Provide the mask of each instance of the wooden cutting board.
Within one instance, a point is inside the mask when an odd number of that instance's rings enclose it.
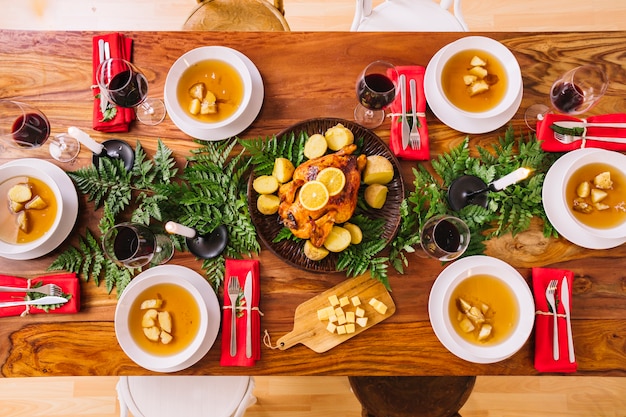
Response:
[[[285,350],[299,343],[303,344],[318,353],[323,353],[386,319],[395,313],[396,307],[391,296],[382,283],[374,279],[368,273],[358,277],[350,278],[317,296],[299,305],[295,311],[293,330],[278,340],[277,344],[280,350]],[[340,298],[346,296],[350,299],[354,296],[358,296],[362,302],[360,306],[365,312],[365,316],[369,320],[364,328],[356,324],[354,333],[340,335],[335,332],[331,333],[327,330],[328,320],[319,321],[317,311],[330,305],[329,298],[332,294]],[[387,305],[387,310],[385,314],[380,314],[368,303],[373,297]],[[342,308],[346,311],[355,311],[354,305],[350,304]]]

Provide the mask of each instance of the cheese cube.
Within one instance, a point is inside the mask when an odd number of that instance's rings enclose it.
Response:
[[[357,317],[364,317],[365,315],[365,310],[359,307],[357,307],[355,311],[356,318]]]
[[[337,327],[336,325],[330,322],[329,322],[326,328],[329,332],[334,333]]]
[[[338,325],[336,329],[337,333],[338,334],[346,334],[346,327],[343,325],[339,326]]]
[[[326,308],[322,308],[324,309],[317,310],[317,315],[319,320],[321,321],[328,320],[329,316],[328,311]]]
[[[348,334],[355,333],[355,325],[354,323],[350,323],[345,326],[346,328],[346,333]]]
[[[385,314],[387,310],[387,306],[383,303],[379,301],[378,302],[375,307],[374,305],[375,310],[381,314]]]
[[[347,321],[346,316],[344,315],[340,316],[337,316],[337,323],[338,325],[342,325],[346,323]]]
[[[331,314],[333,315],[329,315],[328,319],[330,323],[334,323],[337,322],[338,318],[335,314]]]
[[[334,313],[337,317],[341,316],[345,316],[345,312],[344,311],[341,307],[337,307],[336,309],[335,307]]]
[[[343,307],[349,304],[350,302],[348,297],[346,296],[343,297],[339,299],[339,303],[340,307]]]
[[[354,307],[359,306],[361,303],[360,298],[358,296],[354,296],[351,298],[351,302]]]
[[[329,297],[328,298],[329,302],[333,307],[337,305],[339,305],[339,300],[337,296],[333,294]]]
[[[377,306],[376,305],[379,301],[374,297],[372,297],[369,302],[369,306],[370,305],[373,307]]]
[[[368,319],[367,317],[360,317],[356,319],[356,322],[359,326],[364,327],[367,325]]]
[[[349,323],[355,323],[355,313],[351,311],[349,311],[348,313],[347,311],[345,318],[346,316],[346,321]]]

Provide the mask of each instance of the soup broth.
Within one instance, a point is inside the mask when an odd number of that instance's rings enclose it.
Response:
[[[58,207],[58,203],[52,189],[43,181],[36,178],[23,176],[19,176],[7,180],[0,184],[0,197],[3,201],[0,205],[0,240],[10,244],[24,244],[32,242],[42,237],[49,232],[56,219]],[[46,207],[37,209],[34,208],[28,209],[28,202],[24,203],[24,207],[17,211],[11,210],[11,202],[8,194],[10,189],[19,184],[27,184],[31,191],[33,199],[38,195],[45,203]],[[20,228],[20,221],[18,215],[26,216],[27,225],[25,229]]]
[[[617,226],[626,221],[626,178],[621,171],[605,163],[592,163],[583,166],[577,170],[573,172],[566,184],[566,197],[570,211],[578,221],[587,226],[600,229],[605,229]],[[593,202],[588,198],[584,199],[593,207],[591,211],[587,213],[579,211],[573,209],[573,201],[578,198],[577,188],[581,183],[586,182],[593,184],[594,177],[603,172],[610,172],[611,179],[613,184],[611,189],[603,190],[608,195],[599,202],[609,207],[603,210],[599,210],[594,207]]]
[[[482,112],[487,111],[493,108],[502,101],[506,93],[508,80],[505,68],[497,58],[488,52],[480,50],[464,50],[452,56],[444,66],[442,71],[441,78],[443,90],[445,95],[451,103],[460,109],[469,112]],[[485,68],[489,74],[497,76],[499,80],[494,84],[490,85],[487,91],[472,96],[468,91],[468,87],[464,81],[464,76],[467,75],[471,67],[470,62],[475,55],[486,61]]]
[[[511,288],[496,277],[484,274],[479,274],[467,278],[460,282],[454,290],[450,298],[449,311],[450,320],[456,332],[465,340],[473,344],[484,346],[494,345],[504,341],[510,336],[515,328],[519,318],[519,308],[517,300]],[[485,322],[492,326],[491,335],[483,341],[478,340],[480,325],[470,332],[466,332],[461,328],[459,314],[463,315],[458,302],[460,298],[475,306],[487,305],[489,308],[484,313]]]
[[[196,336],[200,327],[200,311],[197,303],[192,294],[182,287],[171,283],[162,283],[153,286],[143,291],[132,304],[128,319],[128,323],[131,335],[136,343],[148,353],[159,356],[167,356],[179,353],[189,346]],[[142,319],[146,310],[140,309],[142,301],[151,299],[162,299],[164,303],[156,310],[169,312],[172,320],[172,328],[171,332],[172,340],[169,344],[164,344],[159,341],[150,341],[143,332]]]
[[[244,88],[243,81],[235,68],[226,62],[219,60],[205,60],[192,65],[184,71],[177,85],[177,98],[181,106],[187,113],[191,117],[199,121],[214,123],[222,121],[228,118],[234,114],[242,103],[244,95]],[[216,98],[217,110],[215,113],[203,114],[192,114],[189,110],[193,98],[189,93],[190,88],[198,83],[204,83],[207,90],[215,94]]]

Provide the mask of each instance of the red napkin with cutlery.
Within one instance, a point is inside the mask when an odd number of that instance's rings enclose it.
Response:
[[[253,366],[261,357],[260,311],[258,307],[260,299],[260,269],[258,260],[246,260],[226,259],[225,267],[224,298],[222,320],[222,336],[220,366]],[[239,280],[240,288],[239,306],[234,311],[231,305],[227,290],[230,277],[234,277]],[[251,324],[252,358],[246,358],[247,316],[246,303],[251,303]],[[234,357],[230,355],[231,321],[232,313],[237,314],[236,323],[237,351]],[[250,270],[252,274],[252,300],[244,300],[243,295],[246,277]]]
[[[568,350],[568,339],[565,315],[561,299],[561,289],[563,277],[567,279],[569,291],[570,307],[571,312],[573,275],[572,271],[552,268],[532,268],[532,281],[536,312],[535,327],[535,350],[534,367],[541,372],[576,372],[578,363],[569,361]],[[558,325],[559,358],[556,362],[553,358],[553,317],[545,295],[548,284],[553,279],[558,281],[555,297],[557,305]]]
[[[121,132],[128,132],[130,123],[135,119],[135,110],[132,108],[123,108],[108,103],[109,108],[114,108],[115,114],[112,118],[105,118],[102,111],[101,104],[100,90],[97,86],[96,75],[97,70],[100,63],[100,57],[104,55],[100,53],[101,46],[99,41],[108,42],[111,58],[121,58],[130,61],[132,53],[132,40],[120,33],[112,33],[110,34],[93,36],[92,66],[93,70],[93,91],[94,95],[93,112],[93,122],[92,126],[94,130],[110,133]]]
[[[583,120],[575,117],[561,114],[547,113],[542,121],[537,121],[537,139],[543,142],[541,145],[543,150],[551,152],[565,152],[581,148],[583,144],[582,140],[576,141],[570,144],[563,144],[554,138],[554,132],[550,127],[555,121],[576,121],[581,122],[585,120],[589,123],[622,123],[626,122],[626,114],[609,114],[593,116]],[[626,138],[626,129],[622,128],[592,127],[588,127],[586,135],[591,136],[617,137]],[[589,148],[599,148],[617,151],[626,151],[626,143],[613,143],[587,139],[585,143],[584,147]]]
[[[402,146],[402,129],[401,125],[402,103],[400,92],[390,106],[389,109],[392,114],[390,133],[390,148],[393,153],[400,158],[410,160],[430,160],[428,131],[425,113],[427,104],[423,86],[424,82],[425,67],[421,66],[398,66],[396,68],[398,75],[404,74],[406,77],[406,106],[409,123],[412,123],[411,104],[409,83],[411,79],[416,79],[416,110],[418,114],[419,129],[421,140],[421,148],[417,150],[412,149],[410,145],[404,150]]]
[[[47,311],[50,313],[60,314],[67,313],[76,313],[80,311],[80,289],[79,280],[76,274],[72,273],[61,273],[57,274],[47,275],[29,279],[20,277],[4,275],[0,275],[0,285],[21,288],[30,288],[35,287],[37,283],[46,284],[56,284],[62,289],[63,293],[70,296],[69,301],[59,307]],[[0,308],[0,317],[17,316],[25,314],[36,314],[45,313],[46,311],[35,306],[18,306],[14,307],[4,307]],[[0,291],[0,302],[19,301],[25,300],[27,292],[15,292],[9,293]]]

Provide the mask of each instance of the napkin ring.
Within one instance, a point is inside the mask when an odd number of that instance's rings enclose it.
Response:
[[[399,117],[406,116],[404,117],[412,116],[412,113],[406,112],[408,113],[389,113],[388,112],[387,117]],[[426,117],[426,114],[423,112],[416,112],[416,116],[419,117]]]
[[[547,312],[539,310],[536,310],[535,313],[537,315],[541,315],[552,316],[555,314],[551,311],[547,311]],[[556,316],[561,318],[565,318],[566,316],[566,315],[561,313],[557,313]]]
[[[238,315],[238,317],[243,316],[239,314],[248,309],[244,306],[238,305],[235,309],[235,310]],[[256,307],[251,307],[251,310],[258,311],[258,312],[260,316],[264,316],[264,315],[258,306]],[[224,305],[223,308],[225,310],[231,310],[233,309],[232,305]]]

